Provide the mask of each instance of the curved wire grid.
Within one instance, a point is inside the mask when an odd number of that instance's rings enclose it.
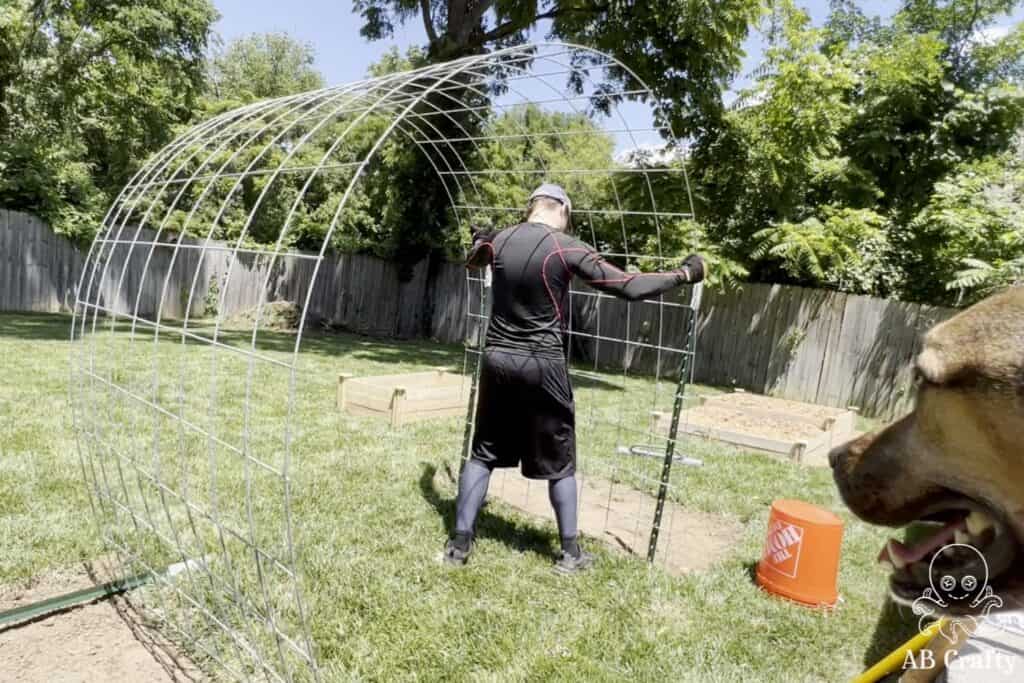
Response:
[[[578,234],[623,268],[673,266],[692,206],[684,165],[632,158],[589,169],[572,156],[581,137],[621,152],[664,138],[680,154],[683,146],[664,127],[632,128],[622,108],[655,103],[648,88],[625,66],[607,55],[575,45],[551,43],[518,47],[241,107],[195,126],[151,158],[119,193],[91,247],[78,291],[72,327],[71,400],[81,463],[98,527],[123,572],[152,573],[158,587],[145,597],[158,623],[238,679],[301,680],[320,678],[300,576],[293,508],[294,459],[317,457],[300,404],[307,399],[301,349],[308,320],[331,317],[333,273],[322,273],[367,175],[379,172],[379,156],[396,140],[420,151],[436,174],[463,239],[473,226],[503,227],[519,221],[528,193],[542,181],[563,183],[573,197]],[[581,285],[572,289],[570,360],[577,388],[582,507],[596,496],[606,512],[603,529],[621,542],[628,533],[653,561],[675,537],[665,513],[683,393],[692,365],[699,287],[653,301],[626,304]],[[464,288],[451,294],[465,310],[465,374],[475,378],[487,312],[485,276],[469,271]],[[492,162],[498,151],[544,144],[562,153],[561,162],[511,170]],[[297,334],[285,344],[267,334],[276,301],[297,303]],[[311,222],[328,223],[318,248],[296,249]],[[668,183],[680,198],[670,210],[657,206],[655,187]],[[328,178],[341,198],[307,211]],[[504,197],[488,179],[514,173],[518,190]],[[526,118],[534,110],[552,113],[550,130],[529,129]],[[463,445],[471,438],[474,399],[470,398]],[[652,425],[652,410],[665,410],[668,428]],[[632,492],[624,508],[615,489]],[[244,329],[227,322],[244,313]]]

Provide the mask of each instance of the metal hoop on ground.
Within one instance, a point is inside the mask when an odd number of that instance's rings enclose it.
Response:
[[[543,180],[563,184],[573,197],[579,235],[625,269],[673,265],[684,252],[693,211],[681,146],[664,126],[632,126],[621,109],[655,101],[649,90],[624,64],[585,47],[555,43],[518,47],[242,107],[199,124],[152,157],[116,198],[90,251],[79,287],[72,326],[71,399],[82,468],[100,533],[128,573],[155,575],[159,588],[146,595],[161,624],[232,676],[287,681],[320,678],[295,541],[295,464],[316,456],[315,426],[304,409],[313,400],[301,350],[308,323],[332,319],[344,303],[337,292],[343,274],[325,267],[330,252],[377,224],[363,189],[391,146],[404,144],[422,153],[438,180],[453,223],[468,241],[470,226],[514,224],[531,189]],[[573,289],[569,328],[571,361],[577,381],[583,506],[599,505],[604,512],[604,531],[656,559],[671,542],[671,473],[684,388],[692,372],[699,286],[675,296],[629,304],[579,285]],[[463,366],[474,394],[486,311],[485,280],[471,272],[453,298],[465,311]],[[270,327],[280,302],[289,302],[295,340],[281,341]],[[666,139],[671,143],[660,158],[624,153]],[[670,409],[674,418],[664,431],[651,420],[650,410]],[[672,207],[658,207],[658,186],[674,187]],[[185,570],[170,577],[159,570],[180,562]],[[463,440],[472,438],[472,398]],[[616,492],[628,491],[628,506],[619,505]],[[518,155],[519,166],[501,155]]]

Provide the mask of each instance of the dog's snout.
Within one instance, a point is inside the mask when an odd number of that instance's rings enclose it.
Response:
[[[841,446],[832,449],[828,455],[828,461],[831,468],[835,469],[839,460],[842,456],[843,452],[846,450],[845,446]]]

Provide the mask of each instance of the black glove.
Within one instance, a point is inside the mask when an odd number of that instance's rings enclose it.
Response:
[[[704,259],[700,256],[696,254],[691,254],[685,258],[679,270],[681,272],[688,283],[695,284],[703,281],[705,277],[705,268]]]

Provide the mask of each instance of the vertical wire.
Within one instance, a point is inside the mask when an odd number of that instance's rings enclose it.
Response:
[[[291,114],[316,101],[316,98],[295,97],[279,99],[271,111],[286,110],[274,120],[266,123],[241,144],[235,146],[235,152],[224,161],[214,175],[219,175],[232,164],[237,157],[265,132]],[[187,234],[187,228],[196,210],[202,203],[210,190],[216,186],[216,181],[210,181],[194,202],[185,224],[177,239],[162,287],[155,315],[154,347],[153,356],[157,358],[157,347],[163,310],[163,306],[170,280],[182,244]],[[193,173],[188,182],[184,184],[172,203],[158,229],[147,257],[147,265],[156,248],[156,244],[181,196],[225,146],[250,131],[242,129],[236,131],[214,150]],[[184,469],[185,452],[184,433],[185,371],[184,362],[179,362],[178,395],[178,415],[179,455]],[[220,588],[216,585],[212,574],[204,564],[205,574],[211,585],[213,595],[220,611],[225,612],[221,602]],[[194,539],[202,545],[190,507],[185,505]],[[187,329],[189,316],[192,306],[194,290],[190,290],[190,297],[186,304],[182,330]],[[224,539],[222,530],[218,529],[217,534],[226,562],[231,565]],[[237,587],[232,579],[230,586],[236,597],[236,602],[242,602]],[[156,401],[156,385],[159,381],[158,372],[154,370],[154,401]],[[334,98],[334,90],[323,92],[319,97],[325,97],[329,92],[331,96],[327,101]],[[201,271],[202,262],[197,258],[196,273]],[[181,335],[182,349],[186,347],[186,337]],[[188,481],[186,476],[184,492],[187,498]],[[133,321],[138,318],[138,299]],[[240,657],[237,645],[232,637],[231,641]],[[294,125],[301,121],[301,117],[291,123]],[[139,296],[142,290],[140,285]]]
[[[183,184],[181,189],[168,209],[150,246],[143,271],[143,279],[139,285],[139,295],[133,317],[133,332],[138,313],[138,302],[140,301],[145,277],[152,256],[156,248],[156,244],[174,209],[188,187],[225,146],[247,131],[243,128],[233,132],[232,136],[225,136],[224,142],[207,155],[207,157],[199,167],[193,172],[189,182]],[[292,112],[297,110],[304,106],[302,97],[289,97],[271,101],[268,106],[258,110],[260,114],[268,110],[272,113],[277,110],[286,109],[275,121],[266,123],[242,145],[237,147],[233,155],[223,163],[217,173],[218,175],[223,172],[238,155],[254,140],[278,121],[282,120]],[[153,358],[155,363],[158,357],[156,347],[159,336],[159,326],[162,314],[162,306],[163,300],[166,296],[166,286],[169,281],[180,247],[187,233],[187,223],[179,234],[167,273],[161,297],[156,310],[156,325],[154,335],[154,343]],[[193,204],[191,216],[202,201],[208,191],[215,186],[215,182],[211,182],[206,187],[197,201]],[[132,250],[150,214],[148,210],[141,222],[131,246]],[[158,381],[159,375],[158,370],[154,367],[154,384]],[[242,604],[242,598],[236,589],[236,602]],[[225,548],[225,561],[230,565],[230,560]],[[212,584],[213,578],[212,573],[207,572],[207,576]],[[156,203],[156,198],[150,203],[150,212]],[[157,386],[154,386],[154,402],[156,399]],[[291,107],[294,101],[300,101],[299,105]],[[193,580],[192,574],[189,569],[188,575],[189,579]],[[185,307],[191,309],[191,299]],[[181,342],[184,346],[185,338],[183,334]],[[183,426],[179,417],[179,429]],[[266,667],[264,662],[259,662],[260,666]],[[154,432],[158,422],[154,421]],[[223,535],[220,531],[221,542],[223,542]],[[165,191],[161,188],[160,195]],[[166,189],[169,185],[161,186]],[[172,176],[177,175],[177,170]],[[197,262],[197,272],[199,266]],[[248,623],[244,626],[249,627]]]
[[[214,128],[225,121],[230,121],[231,117],[238,113],[230,113],[224,116],[216,118],[190,131],[156,155],[152,161],[146,165],[136,174],[136,178],[148,178],[154,173],[159,173],[207,129]],[[100,242],[99,234],[90,252],[90,256],[95,255],[91,270],[85,263],[76,297],[76,309],[81,305],[87,310],[92,290],[92,285],[101,261],[103,266],[100,282],[104,279],[111,260],[111,254],[103,255],[105,244]],[[93,332],[89,344],[93,376],[98,369],[95,362],[97,337],[95,328],[98,320],[99,307],[93,307]],[[123,201],[111,206],[106,220],[110,221],[111,213],[114,217],[106,234],[112,232],[117,220],[124,208]],[[107,498],[113,502],[114,498],[104,464],[105,458],[100,458],[100,468],[103,476]],[[119,459],[116,463],[121,489],[124,493],[126,504],[131,502],[124,480]],[[98,437],[103,436],[99,433],[100,419],[96,411],[96,399],[89,402],[92,409],[92,422],[95,426]],[[83,311],[80,336],[84,338],[85,325],[89,314]],[[81,285],[85,282],[86,272],[89,276],[84,299]],[[122,518],[124,513],[112,508],[113,515],[117,518]],[[130,520],[138,531],[137,520],[130,515]],[[123,200],[126,194],[126,187],[118,198]],[[90,379],[90,385],[95,389],[95,379]],[[133,204],[138,202],[141,194],[134,199]],[[100,247],[98,254],[95,249],[98,243]],[[105,392],[110,395],[109,387]],[[98,290],[97,298],[101,295]]]
[[[290,370],[290,381],[288,419],[286,423],[285,448],[285,465],[283,473],[286,529],[290,561],[294,562],[294,545],[292,540],[290,506],[290,482],[287,475],[290,446],[291,417],[294,407],[294,388],[296,352],[293,356],[293,363]],[[283,166],[311,135],[328,121],[333,119],[333,115],[327,115],[290,150],[263,189],[254,206],[238,239],[235,249],[236,253],[251,225],[257,210]],[[246,389],[244,414],[243,442],[248,443],[252,381],[255,356],[250,355],[246,381]],[[249,460],[245,458],[244,463],[246,483],[246,505],[251,537],[255,540],[255,522],[252,512],[251,488],[252,482]],[[312,651],[312,643],[306,623],[305,610],[301,603],[301,597],[296,589],[295,594],[307,646],[309,658],[315,676],[319,677]],[[266,583],[263,577],[262,564],[257,555],[256,569],[273,633],[278,633],[273,621],[273,611],[266,590]],[[393,88],[389,94],[399,91],[406,82],[399,77],[382,79],[369,87],[360,97],[365,97],[397,80],[400,84]],[[377,109],[387,99],[378,99],[374,104],[362,111],[341,136],[340,140],[371,112]],[[250,346],[250,353],[255,354],[255,341],[262,302],[261,296]],[[285,227],[279,235],[273,259],[277,258],[286,231]],[[219,335],[222,315],[219,310],[213,337],[215,341]],[[314,267],[313,283],[323,258],[323,247]],[[230,273],[238,259],[233,257],[229,262],[226,282],[230,282]],[[305,308],[301,317],[298,340],[301,340],[305,317]],[[273,268],[273,260],[267,270],[267,277],[264,283],[264,292]],[[357,179],[366,164],[366,159],[352,178]],[[347,192],[339,204],[339,209],[344,206],[349,193]],[[307,305],[313,290],[312,283],[307,292]],[[227,284],[221,293],[222,302],[226,295]],[[280,637],[277,644],[280,650]],[[326,156],[321,165],[326,162]]]
[[[476,64],[480,60],[466,60],[461,67],[451,69],[447,75],[437,81],[433,86],[422,93],[417,100],[410,104],[378,139],[351,180],[337,208],[320,250],[320,257],[315,264],[311,282],[315,283],[325,250],[329,244],[331,236],[347,200],[369,161],[398,124],[413,108],[418,102],[423,100],[431,91],[456,76],[468,66]],[[295,368],[302,338],[312,290],[312,285],[307,291],[299,322],[297,337],[293,352],[294,361],[290,376],[288,409],[289,415],[285,454],[285,472],[287,472],[291,446],[291,416],[294,410],[296,375]],[[288,528],[290,533],[290,522]]]
[[[190,133],[197,133],[194,135],[185,134],[182,143],[178,145],[170,145],[167,149],[175,153],[165,155],[167,160],[162,164],[160,163],[161,155],[158,154],[148,168],[149,172],[137,174],[135,180],[139,182],[141,178],[150,178],[153,172],[159,173],[170,164],[180,151],[186,150],[193,140],[200,137],[199,133],[204,132],[204,126],[198,126]],[[115,460],[117,466],[120,480],[125,496],[126,506],[131,504],[130,497],[127,492],[124,481],[120,458]],[[141,486],[140,481],[140,493],[141,501],[146,508],[146,514],[152,519],[148,510],[145,493]],[[230,120],[230,115],[226,117],[219,117],[211,121],[210,128],[215,128],[217,124],[224,120]],[[145,194],[144,189],[145,185],[139,184],[139,195],[132,204],[137,204],[139,199]],[[94,328],[98,317],[99,309],[97,306],[94,310]],[[113,231],[117,218],[115,213],[114,223],[112,222],[107,234]],[[108,256],[104,269],[104,273],[103,277],[105,277],[106,269],[110,263],[110,259]],[[137,519],[131,514],[132,521],[138,529]],[[94,247],[103,237],[103,233],[101,233],[94,244]],[[93,423],[98,427],[100,422],[94,417]],[[118,214],[124,207],[123,203],[118,206]],[[92,346],[95,350],[95,331]],[[90,277],[91,278],[95,276],[95,267]],[[90,297],[87,293],[85,301],[88,302]],[[124,191],[120,197],[124,198]],[[101,243],[101,252],[104,245]],[[108,394],[111,392],[108,387]],[[91,279],[90,281],[90,291],[91,289]],[[122,230],[124,225],[122,221]],[[132,509],[129,506],[128,510]],[[113,212],[112,206],[111,212]],[[83,326],[85,321],[83,320]]]

